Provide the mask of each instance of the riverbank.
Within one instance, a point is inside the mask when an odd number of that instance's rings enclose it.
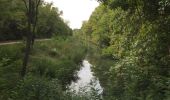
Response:
[[[26,100],[24,99],[35,100],[32,98],[43,98],[40,100],[46,100],[46,95],[50,96],[50,95],[57,99],[62,100],[66,86],[70,84],[72,81],[76,81],[77,80],[77,76],[76,72],[79,70],[81,66],[79,66],[84,58],[85,58],[86,52],[86,47],[84,46],[80,43],[75,41],[73,37],[70,37],[66,38],[53,38],[52,40],[41,42],[35,43],[34,49],[32,50],[28,67],[27,76],[23,79],[21,79],[20,74],[22,63],[23,49],[23,45],[16,44],[4,46],[1,46],[0,51],[0,70],[1,68],[0,74],[1,78],[0,79],[0,95],[1,93],[0,99],[5,100],[10,98],[14,100]]]

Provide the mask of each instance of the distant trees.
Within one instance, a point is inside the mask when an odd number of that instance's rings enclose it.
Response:
[[[26,9],[23,0],[0,0],[0,11],[1,9],[0,16],[0,41],[11,40],[20,40],[26,37],[27,25],[27,17],[25,13]],[[35,36],[37,38],[48,38],[55,35],[71,35],[72,33],[72,31],[60,16],[60,12],[56,7],[52,7],[52,4],[46,3],[42,0],[41,1],[39,8],[37,10],[39,9],[39,13],[37,17],[39,19],[37,23],[36,22],[37,26],[34,30]],[[35,2],[38,0],[32,0]],[[36,13],[36,10],[34,10],[35,12],[33,13]]]
[[[38,19],[39,18],[37,25],[37,32],[36,37],[42,38],[45,37],[49,37],[61,35],[62,36],[72,35],[72,29],[70,29],[70,28],[64,21],[61,17],[60,17],[62,13],[57,9],[59,8],[53,7],[52,7],[53,5],[49,3],[45,3],[46,6],[40,6],[39,11]]]
[[[24,11],[25,9],[23,4],[21,0],[0,0],[0,41],[8,40],[12,40],[17,39],[15,40],[22,39],[22,36],[24,36],[23,32],[24,34],[26,30],[26,17]]]
[[[1,9],[0,16],[0,41],[13,40],[17,40],[26,39],[26,53],[24,59],[23,66],[26,66],[28,61],[28,57],[30,50],[31,47],[33,47],[34,39],[37,38],[49,38],[53,36],[63,35],[62,36],[72,35],[72,31],[69,27],[60,16],[60,14],[62,14],[56,7],[52,7],[52,3],[47,3],[42,0],[0,0],[0,11]],[[26,67],[23,67],[22,71],[22,75],[23,77],[26,71]]]

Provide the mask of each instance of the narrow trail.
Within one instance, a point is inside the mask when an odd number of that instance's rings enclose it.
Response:
[[[24,42],[20,40],[18,41],[10,41],[0,42],[0,46],[6,45],[19,44]],[[34,40],[38,42],[52,40],[50,39],[35,39],[37,40]]]

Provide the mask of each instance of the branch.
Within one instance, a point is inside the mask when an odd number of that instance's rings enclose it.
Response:
[[[33,46],[35,38],[35,31],[37,23],[38,17],[38,7],[40,3],[41,0],[36,0],[36,5],[35,3],[36,7],[35,10],[36,8],[35,13],[35,18],[33,26],[33,31],[32,42],[32,46]]]
[[[27,4],[25,0],[21,0],[24,2],[27,12],[28,12],[29,9],[28,8]]]
[[[37,3],[36,6],[37,8],[39,5],[41,0],[37,0],[39,1],[35,3]]]

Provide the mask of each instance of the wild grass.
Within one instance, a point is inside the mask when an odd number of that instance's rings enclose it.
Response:
[[[14,100],[20,100],[18,99],[20,96],[19,92],[24,94],[22,95],[28,94],[28,99],[29,97],[30,95],[31,100],[36,100],[37,95],[35,96],[36,91],[44,91],[48,93],[48,91],[53,91],[52,86],[50,90],[49,87],[51,83],[52,85],[53,80],[57,80],[57,83],[60,87],[62,91],[60,91],[62,95],[62,93],[71,82],[72,81],[76,81],[78,78],[76,74],[79,69],[80,69],[80,65],[83,59],[85,58],[86,54],[86,47],[81,44],[83,43],[76,41],[76,39],[72,37],[67,38],[63,38],[59,37],[61,38],[54,38],[48,41],[36,42],[30,56],[29,63],[29,64],[27,68],[27,74],[25,78],[23,80],[20,76],[20,73],[22,65],[22,60],[24,51],[24,47],[22,43],[21,44],[5,45],[0,47],[0,95],[1,93],[0,99],[5,100],[9,98]],[[30,87],[35,84],[33,83],[39,80],[42,80],[36,84],[43,86],[41,90],[40,87],[34,88]],[[53,100],[51,99],[40,99],[43,100]],[[28,100],[22,98],[21,100]],[[42,97],[40,94],[38,97]]]

